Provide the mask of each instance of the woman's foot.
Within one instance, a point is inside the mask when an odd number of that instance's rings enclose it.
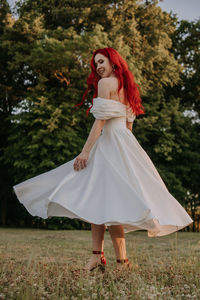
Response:
[[[117,260],[117,265],[116,269],[119,270],[128,270],[126,271],[132,270],[133,266],[134,265],[130,262],[129,262],[128,258],[124,259],[117,259],[116,262]]]
[[[93,255],[90,258],[87,264],[85,265],[84,270],[91,271],[97,267],[100,267],[101,270],[105,270],[106,260],[104,256],[104,252],[100,251],[93,251]]]

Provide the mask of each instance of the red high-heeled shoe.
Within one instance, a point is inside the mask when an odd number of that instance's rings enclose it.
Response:
[[[102,251],[92,251],[93,254],[101,254],[102,256],[101,255],[101,259],[100,263],[97,263],[97,265],[91,268],[90,271],[91,271],[98,267],[99,269],[100,267],[101,271],[105,271],[106,259],[104,255],[104,252]]]

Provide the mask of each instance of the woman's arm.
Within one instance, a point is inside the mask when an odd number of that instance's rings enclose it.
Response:
[[[90,151],[98,138],[100,136],[102,128],[103,128],[106,120],[98,120],[96,119],[93,124],[86,142],[83,148],[81,153],[79,154],[74,163],[74,170],[77,171],[86,167],[86,165],[89,155]]]
[[[100,136],[102,128],[103,128],[106,121],[107,120],[101,120],[95,119],[95,120],[91,129],[89,135],[85,144],[83,148],[81,153],[79,154],[74,163],[74,170],[79,171],[77,170],[82,169],[86,167],[86,165],[89,155],[89,153],[99,136]],[[102,97],[109,98],[110,91],[109,86],[107,82],[106,78],[102,79],[100,79],[98,83],[98,97]]]
[[[82,150],[82,152],[87,152],[89,153],[99,136],[100,136],[102,128],[103,128],[106,120],[100,120],[96,119],[93,124],[86,142]]]
[[[96,119],[93,124],[86,142],[82,150],[82,151],[76,159],[74,163],[74,170],[77,171],[86,167],[86,165],[89,155],[90,151],[98,138],[100,136],[101,132],[102,129],[106,120],[98,120]]]
[[[132,133],[133,123],[133,122],[126,121],[126,126]]]

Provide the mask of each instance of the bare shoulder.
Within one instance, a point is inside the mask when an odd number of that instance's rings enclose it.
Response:
[[[100,84],[104,84],[109,85],[115,87],[118,85],[118,79],[115,77],[104,77],[106,78],[101,78],[98,83]]]
[[[103,78],[101,78],[98,82],[98,86],[109,86],[113,84],[114,83],[113,78],[107,77]]]
[[[105,78],[101,78],[98,82],[98,96],[104,98],[110,99],[111,92],[117,88],[118,88],[118,82],[116,78],[111,77],[107,77]]]
[[[100,97],[108,99],[110,98],[110,93],[111,89],[110,82],[110,78],[101,78],[98,82],[98,97]]]

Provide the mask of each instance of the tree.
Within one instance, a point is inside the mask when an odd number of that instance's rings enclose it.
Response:
[[[173,52],[176,58],[183,67],[183,71],[181,75],[181,80],[178,85],[174,86],[173,93],[178,96],[181,96],[182,100],[182,106],[183,110],[193,110],[197,113],[196,120],[198,120],[200,116],[200,19],[195,21],[190,22],[183,20],[179,22],[177,28],[176,33],[172,36],[173,44]]]
[[[180,147],[173,132],[173,121],[176,115],[177,127],[182,122],[179,99],[166,93],[166,86],[171,87],[178,83],[181,68],[171,50],[172,45],[171,37],[175,29],[174,20],[157,6],[157,1],[149,1],[145,3],[136,1],[105,1],[91,0],[88,5],[86,1],[59,1],[52,0],[42,1],[38,0],[32,1],[28,0],[18,3],[19,18],[8,28],[7,26],[3,38],[3,46],[10,55],[8,68],[16,80],[20,81],[21,85],[12,83],[13,95],[20,85],[21,91],[16,93],[15,103],[12,107],[8,120],[11,125],[8,142],[2,150],[2,159],[9,170],[14,170],[13,178],[15,184],[29,178],[53,168],[73,158],[80,152],[89,132],[94,117],[86,118],[85,109],[73,112],[73,106],[80,101],[86,86],[86,79],[89,73],[89,64],[92,53],[95,49],[105,47],[113,47],[125,58],[136,78],[136,82],[140,84],[146,114],[136,119],[134,126],[134,133],[153,161],[171,190],[180,197],[184,197],[186,190],[182,190],[182,182],[179,178],[174,185],[175,176],[168,164],[173,162],[173,153],[180,152]],[[84,108],[91,104],[92,92],[86,102]]]
[[[20,86],[18,89],[15,74],[13,74],[9,68],[9,62],[13,56],[9,52],[9,48],[6,42],[6,31],[13,26],[14,20],[11,14],[9,6],[7,1],[3,0],[0,5],[0,129],[1,127],[0,136],[0,157],[2,158],[4,150],[8,144],[8,132],[11,125],[9,120],[16,98],[15,93],[20,90]],[[7,210],[11,207],[8,207],[8,198],[12,204],[13,198],[10,194],[10,189],[9,187],[12,183],[12,172],[9,173],[8,167],[3,158],[0,162],[0,191],[1,222],[4,226],[6,223],[6,218]]]
[[[171,89],[167,88],[165,94],[167,98],[172,93],[176,98],[180,99],[180,107],[179,109],[182,113],[184,122],[180,126],[177,136],[181,151],[174,158],[174,166],[173,171],[176,176],[180,176],[182,184],[183,190],[185,190],[185,203],[190,210],[194,221],[193,225],[193,229],[200,230],[200,194],[199,185],[200,167],[199,140],[200,124],[199,120],[200,110],[199,102],[200,80],[199,76],[200,56],[200,20],[190,22],[183,20],[178,22],[176,31],[172,36],[173,46],[172,51],[181,65],[183,69],[179,83],[172,88]],[[176,129],[177,127],[177,121],[176,123]],[[174,131],[176,132],[175,126]]]
[[[40,0],[28,0],[24,1],[18,1],[16,5],[17,5],[17,12],[20,18],[21,17],[28,13],[34,18],[43,15],[44,17],[44,27],[47,29],[54,30],[58,27],[65,29],[72,27],[79,35],[84,31],[93,31],[96,25],[97,24],[101,25],[107,29],[111,27],[111,23],[107,16],[107,10],[114,5],[120,3],[120,0],[84,0],[80,1],[76,0],[73,1],[69,0],[63,0],[59,1],[55,0],[48,0],[44,1]]]

